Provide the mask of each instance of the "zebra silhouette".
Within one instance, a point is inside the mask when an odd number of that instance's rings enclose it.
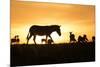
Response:
[[[47,44],[47,39],[49,36],[51,40],[53,40],[51,36],[50,36],[52,32],[55,32],[56,31],[59,36],[61,36],[61,32],[60,27],[61,26],[57,25],[43,26],[34,25],[30,27],[27,37],[27,45],[29,41],[32,36],[33,36],[33,40],[36,45],[36,40],[35,42],[36,38],[36,35],[42,36],[45,35],[46,37],[46,42]]]

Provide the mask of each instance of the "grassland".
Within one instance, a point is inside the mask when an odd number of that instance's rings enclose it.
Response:
[[[80,62],[82,62],[95,61],[95,43],[91,42],[85,44],[75,43],[69,43],[53,44],[43,44],[45,45],[40,44],[38,45],[32,44],[26,45],[28,44],[21,44],[11,45],[11,66],[20,66],[33,65],[48,64],[64,63]]]

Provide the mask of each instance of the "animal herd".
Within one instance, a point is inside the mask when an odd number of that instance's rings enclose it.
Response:
[[[44,36],[45,34],[46,38],[42,39],[41,38],[41,43],[45,42],[45,44],[53,44],[54,42],[51,36],[52,31],[53,32],[55,32],[60,36],[61,36],[61,32],[60,27],[61,26],[57,25],[43,26],[33,25],[29,28],[29,31],[26,39],[27,41],[27,45],[29,41],[32,36],[33,36],[33,38],[34,44],[38,44],[36,42],[36,37],[37,35],[42,36]],[[86,35],[84,34],[83,36],[79,35],[78,38],[78,40],[75,39],[75,35],[71,32],[69,32],[70,36],[69,35],[70,41],[70,43],[80,42],[78,43],[88,42],[88,39]],[[11,39],[11,44],[14,44],[12,43],[17,44],[20,42],[19,36],[17,35],[15,35],[14,38]],[[95,42],[95,36],[93,36],[92,39],[93,42]],[[50,39],[48,39],[49,36]]]

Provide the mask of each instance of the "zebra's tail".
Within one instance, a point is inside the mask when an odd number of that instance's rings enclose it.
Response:
[[[29,37],[29,33],[30,35],[29,31],[26,39],[27,39],[27,44],[28,46]]]
[[[29,39],[29,33],[28,31],[27,40]]]

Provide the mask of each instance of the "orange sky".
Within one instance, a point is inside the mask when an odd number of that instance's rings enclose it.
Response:
[[[30,26],[35,25],[51,25],[55,24],[57,25],[61,25],[61,31],[62,35],[59,37],[56,32],[53,32],[51,35],[53,39],[56,42],[54,43],[67,42],[69,41],[69,32],[71,31],[76,35],[75,38],[76,36],[76,40],[79,35],[87,34],[88,39],[91,40],[91,37],[95,35],[95,6],[91,5],[80,5],[68,4],[64,4],[48,3],[32,2],[25,2],[13,0],[11,0],[11,38],[15,36],[13,35],[19,35],[21,42],[22,43],[26,43],[26,37],[28,33],[28,31],[30,27]],[[39,43],[40,43],[40,41],[42,37],[43,36],[37,36],[36,42]],[[30,43],[33,43],[32,39],[31,38]]]

